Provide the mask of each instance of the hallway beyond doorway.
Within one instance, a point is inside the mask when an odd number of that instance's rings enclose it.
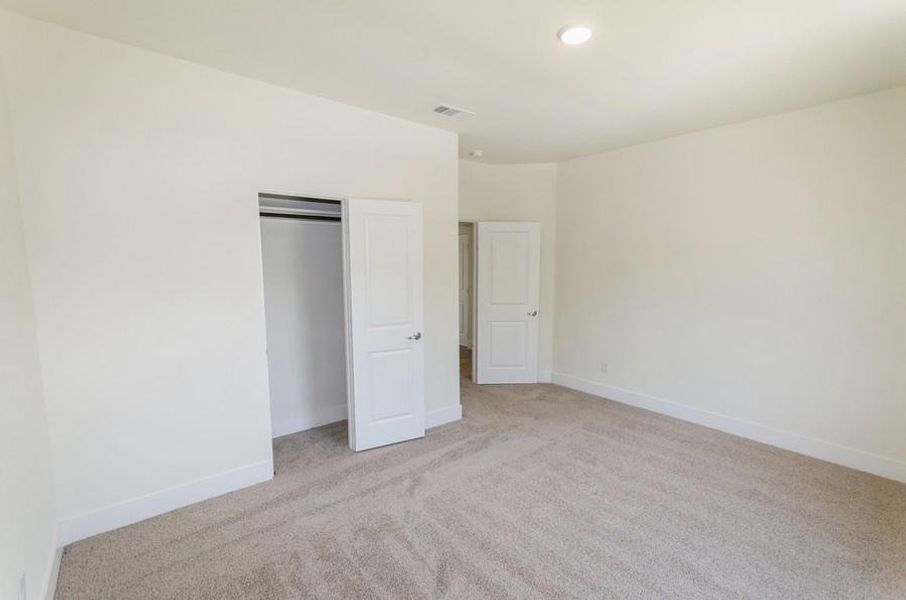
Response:
[[[460,378],[468,381],[472,381],[472,352],[470,348],[464,346],[460,346]]]

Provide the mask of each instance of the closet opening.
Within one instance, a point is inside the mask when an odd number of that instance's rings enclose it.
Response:
[[[276,438],[347,419],[346,331],[342,211],[342,201],[264,193],[258,195],[262,256],[272,437]],[[339,437],[346,438],[345,425]]]

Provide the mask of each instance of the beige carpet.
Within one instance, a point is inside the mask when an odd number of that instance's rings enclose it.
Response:
[[[347,449],[343,423],[277,440],[275,480],[70,546],[63,556],[57,599],[101,599],[466,598],[620,598],[906,599],[906,486],[550,385],[478,387],[464,384],[465,420],[429,432],[426,439],[354,455]]]

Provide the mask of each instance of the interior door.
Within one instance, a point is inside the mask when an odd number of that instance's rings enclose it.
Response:
[[[540,275],[540,224],[528,222],[478,222],[477,227],[477,296],[476,309],[477,337],[475,345],[476,359],[476,382],[480,384],[493,383],[537,383],[537,373],[539,295]]]
[[[471,348],[472,344],[471,335],[472,322],[471,324],[472,298],[471,290],[472,286],[472,237],[470,233],[461,230],[459,234],[459,328],[460,345]]]
[[[359,199],[350,199],[344,206],[344,221],[346,229],[347,325],[347,359],[349,399],[349,443],[352,450],[358,451],[424,436],[424,432],[422,242],[422,213],[420,204],[407,202]]]

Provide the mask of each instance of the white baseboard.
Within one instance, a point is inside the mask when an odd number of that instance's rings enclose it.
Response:
[[[63,546],[60,542],[61,538],[61,528],[58,524],[50,550],[53,554],[52,560],[44,579],[44,586],[43,593],[39,596],[47,600],[54,600],[56,590],[63,550]]]
[[[538,383],[552,383],[552,373],[549,371],[538,371],[537,377]]]
[[[562,386],[669,416],[822,460],[894,480],[906,483],[906,463],[890,458],[776,429],[760,424],[676,403],[628,390],[561,373],[553,373],[553,382]]]
[[[426,414],[425,425],[427,429],[435,427],[459,420],[462,418],[462,406],[458,403],[457,405],[429,412]]]
[[[346,420],[348,416],[348,410],[346,402],[319,408],[314,416],[277,423],[272,423],[272,437],[275,438],[303,431],[336,422]]]
[[[60,545],[64,546],[79,540],[134,523],[195,503],[246,487],[272,479],[273,475],[273,464],[271,459],[187,483],[130,500],[111,505],[94,511],[64,520],[61,524]]]

